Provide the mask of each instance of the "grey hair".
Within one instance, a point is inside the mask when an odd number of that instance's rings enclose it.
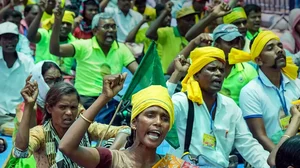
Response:
[[[97,14],[93,17],[92,24],[92,29],[96,28],[98,26],[100,19],[113,19],[112,15],[109,13],[103,12],[105,13],[101,13]]]

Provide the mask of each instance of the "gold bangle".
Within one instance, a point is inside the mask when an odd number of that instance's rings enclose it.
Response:
[[[284,137],[291,138],[289,135],[285,135],[281,136]]]
[[[88,119],[84,116],[82,115],[84,114],[80,113],[81,118],[83,119],[90,124],[91,124],[93,123],[94,122]]]

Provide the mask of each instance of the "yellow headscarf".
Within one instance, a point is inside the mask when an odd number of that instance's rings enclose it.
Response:
[[[188,97],[191,100],[199,104],[203,104],[203,102],[202,93],[198,82],[194,79],[194,75],[198,72],[204,67],[208,64],[216,60],[220,60],[224,62],[225,64],[225,55],[223,51],[217,48],[213,47],[200,47],[202,48],[197,48],[191,52],[190,56],[192,63],[188,70],[188,72],[182,82],[182,92],[183,92],[187,91]]]
[[[242,19],[247,19],[247,16],[243,8],[241,7],[235,7],[237,8],[233,8],[232,12],[228,14],[223,17],[223,23],[226,24],[230,24],[238,19],[244,18]]]
[[[131,122],[133,121],[132,120],[146,109],[152,106],[158,106],[164,109],[168,112],[170,119],[170,126],[169,130],[171,129],[174,122],[174,106],[167,89],[166,88],[159,85],[153,85],[141,90],[132,96],[132,107]]]
[[[271,31],[261,31],[257,36],[254,41],[251,48],[250,53],[250,54],[246,52],[232,48],[229,54],[228,58],[229,64],[234,64],[238,63],[251,61],[255,62],[255,58],[257,58],[261,53],[263,49],[268,42],[273,39],[280,41],[279,37],[274,33]],[[283,73],[291,79],[295,80],[297,78],[297,74],[298,68],[293,62],[292,58],[287,56],[286,61],[286,67],[282,68]]]
[[[62,21],[62,22],[66,22],[71,24],[75,23],[74,22],[75,13],[70,11],[65,11],[64,14]],[[53,16],[49,19],[47,19],[43,22],[42,23],[42,28],[47,29],[45,30],[49,30],[51,29],[53,24],[54,24],[54,15],[51,15]]]

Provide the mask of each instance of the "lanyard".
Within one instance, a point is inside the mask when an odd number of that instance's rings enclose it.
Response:
[[[288,114],[288,110],[286,104],[286,100],[284,94],[284,88],[283,84],[284,85],[282,81],[284,81],[281,79],[283,79],[281,75],[280,87],[282,88],[282,97],[279,90],[280,89],[274,88],[275,89],[277,94],[279,98],[283,109],[286,116],[290,115]],[[262,84],[263,84],[263,83],[260,77],[258,77],[258,78]]]
[[[212,133],[213,131],[213,118],[212,114],[215,108],[216,108],[217,102],[218,101],[215,101],[210,111],[210,125]]]

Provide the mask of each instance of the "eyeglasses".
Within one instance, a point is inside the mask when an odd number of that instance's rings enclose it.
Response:
[[[111,29],[114,30],[118,29],[117,28],[117,25],[115,24],[107,24],[100,26],[103,30],[107,31]]]

